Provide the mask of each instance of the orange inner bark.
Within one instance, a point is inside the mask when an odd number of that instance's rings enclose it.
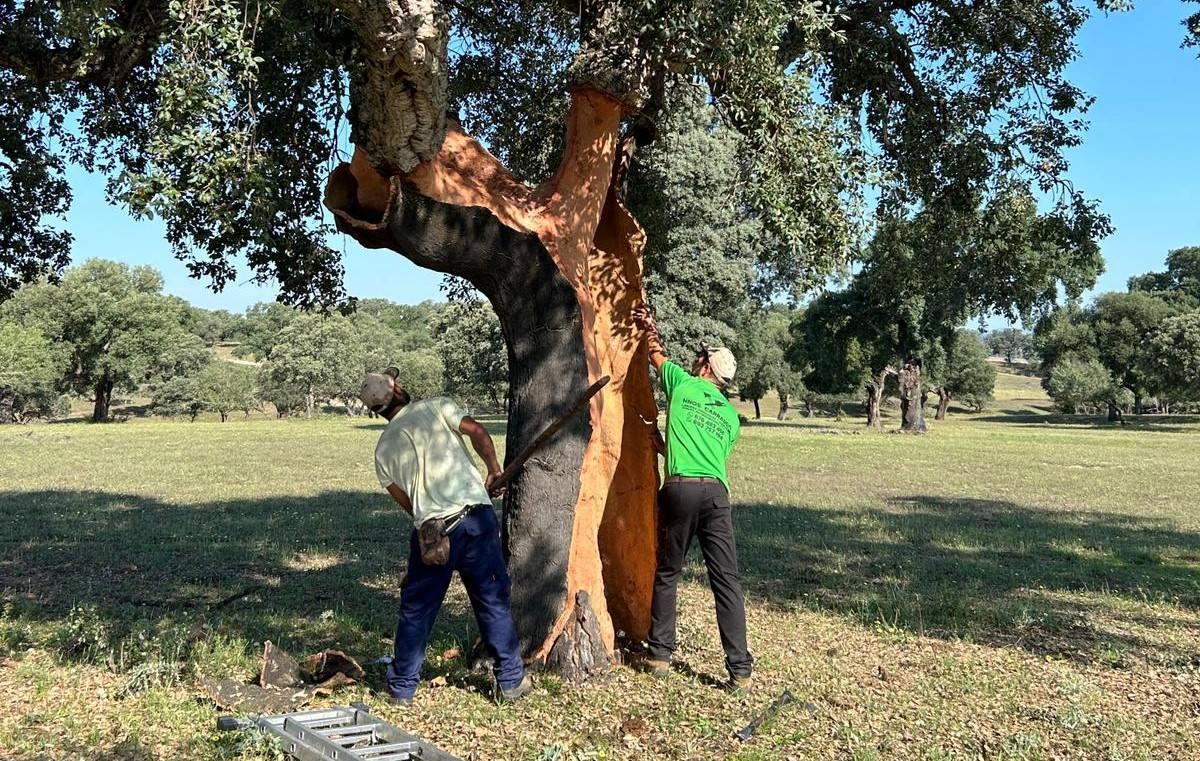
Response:
[[[568,569],[568,593],[561,614],[536,656],[543,660],[572,616],[577,591],[589,591],[606,648],[612,652],[616,629],[637,640],[647,634],[655,554],[657,462],[650,444],[650,423],[657,414],[650,386],[645,348],[629,317],[632,307],[645,298],[642,277],[643,232],[611,186],[623,105],[594,89],[573,90],[564,157],[555,176],[534,191],[514,178],[495,157],[452,123],[439,155],[402,178],[424,195],[442,203],[486,208],[509,228],[536,234],[576,293],[581,308],[585,349],[590,381],[608,374],[611,383],[590,402],[592,437],[584,454]],[[357,182],[358,205],[377,214],[385,212],[391,190],[390,180],[377,173],[358,151],[350,168]]]

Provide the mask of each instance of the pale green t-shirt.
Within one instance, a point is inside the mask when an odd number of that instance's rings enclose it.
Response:
[[[385,488],[394,483],[408,495],[412,503],[414,523],[419,526],[425,521],[450,515],[469,505],[491,503],[484,481],[471,458],[459,429],[466,412],[449,398],[438,397],[411,403],[405,407],[390,421],[379,440],[375,452],[376,473],[380,484]]]

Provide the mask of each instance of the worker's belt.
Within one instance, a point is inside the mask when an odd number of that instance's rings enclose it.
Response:
[[[449,534],[469,515],[474,511],[491,508],[490,504],[477,504],[465,506],[462,510],[445,517],[427,520],[421,524],[417,531],[422,562],[427,565],[446,565],[449,559],[450,547]]]
[[[492,504],[474,504],[465,507],[459,511],[443,518],[444,524],[442,531],[443,534],[447,535],[457,527],[468,515],[479,510],[488,509],[492,508]]]
[[[705,477],[683,476],[672,476],[665,479],[664,484],[704,483],[711,483],[725,485],[719,478]]]

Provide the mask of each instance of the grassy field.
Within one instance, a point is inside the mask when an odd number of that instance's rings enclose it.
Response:
[[[365,686],[344,690],[330,702],[367,701],[380,714],[465,758],[490,759],[1200,759],[1200,419],[1158,418],[1115,428],[1099,420],[1052,416],[1035,378],[1004,374],[993,405],[981,415],[954,414],[924,437],[866,433],[857,419],[764,420],[747,425],[731,465],[736,525],[760,686],[748,696],[732,696],[713,687],[722,663],[709,592],[697,553],[681,594],[681,669],[664,683],[621,667],[605,682],[576,688],[543,677],[533,698],[517,706],[495,707],[460,655],[475,637],[464,594],[456,589],[444,610],[414,709],[388,708]],[[375,484],[370,462],[379,423],[332,417],[310,421],[69,423],[0,429],[0,759],[272,759],[272,750],[245,733],[217,734],[214,709],[193,687],[199,675],[252,677],[264,639],[299,655],[334,646],[369,660],[388,651],[409,526]],[[785,687],[802,700],[741,746],[730,735]]]

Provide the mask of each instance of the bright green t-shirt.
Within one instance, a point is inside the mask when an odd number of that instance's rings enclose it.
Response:
[[[720,479],[728,489],[726,461],[739,434],[740,423],[735,409],[717,387],[709,381],[693,376],[675,363],[668,361],[663,363],[660,372],[661,383],[668,400],[666,442],[666,476],[707,477]]]

